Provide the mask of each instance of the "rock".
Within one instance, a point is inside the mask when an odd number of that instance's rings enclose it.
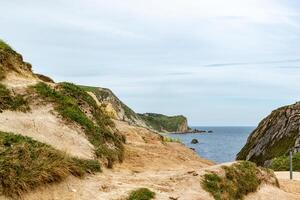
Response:
[[[193,171],[189,171],[186,173],[191,174],[195,173],[194,169]]]
[[[198,176],[198,173],[195,172],[191,175],[195,176]]]
[[[211,130],[209,130],[208,133],[213,133],[213,131]]]
[[[193,144],[196,144],[200,142],[196,139],[194,139],[190,142]]]
[[[190,148],[191,150],[196,151],[195,148]]]
[[[284,155],[288,152],[290,148],[294,147],[300,144],[300,134],[299,130],[300,124],[300,101],[292,105],[282,107],[275,110],[268,116],[260,122],[258,126],[251,134],[248,138],[246,145],[242,149],[237,155],[236,160],[248,160],[254,162],[259,165],[264,166],[268,166],[273,158],[278,157]]]

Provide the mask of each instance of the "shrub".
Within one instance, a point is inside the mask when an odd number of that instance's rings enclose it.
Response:
[[[276,179],[275,183],[271,182],[272,184],[277,185],[278,183],[276,178],[272,171],[266,170],[262,168],[258,168],[255,164],[247,161],[242,161],[229,166],[222,166],[225,172],[225,176],[221,176],[214,173],[209,173],[204,175],[202,182],[202,187],[207,191],[212,194],[213,197],[217,200],[229,200],[227,199],[234,200],[243,199],[243,197],[249,193],[254,192],[258,189],[259,185],[263,182],[269,182],[268,178],[271,179]],[[267,179],[266,177],[265,173],[267,175]]]
[[[155,197],[155,193],[146,188],[142,188],[135,190],[131,192],[128,198],[128,200],[150,200],[154,198]]]
[[[55,104],[55,110],[62,116],[66,119],[75,122],[83,127],[86,135],[89,141],[93,144],[95,148],[95,152],[98,157],[103,158],[107,160],[107,166],[112,168],[114,161],[122,161],[123,157],[123,151],[124,149],[123,144],[125,140],[122,136],[112,133],[112,129],[114,125],[108,115],[96,103],[92,97],[81,88],[73,84],[69,83],[60,83],[56,89],[52,89],[51,87],[44,83],[38,83],[34,87],[38,94]],[[92,116],[92,120],[85,112],[84,107],[88,109]]]
[[[34,140],[28,137],[17,135],[10,133],[0,132],[0,193],[7,196],[16,198],[23,193],[36,188],[42,185],[61,181],[71,174],[78,177],[82,177],[87,173],[99,172],[101,169],[99,162],[95,160],[88,160],[70,157],[63,153],[55,149],[50,146]]]
[[[289,156],[281,156],[276,158],[275,158],[272,160],[270,168],[274,170],[275,171],[288,171],[289,169]],[[293,170],[296,171],[300,171],[300,153],[297,153],[293,155]]]

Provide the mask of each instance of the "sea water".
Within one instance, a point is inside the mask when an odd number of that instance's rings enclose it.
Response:
[[[166,135],[172,138],[176,138],[180,140],[184,144],[190,148],[194,148],[197,153],[203,158],[215,161],[216,163],[220,163],[234,161],[237,154],[245,144],[249,134],[253,131],[255,127],[208,127],[196,126],[190,128],[201,130],[205,130],[207,131],[210,130],[214,132],[210,133],[201,133],[171,134]],[[200,142],[197,144],[191,144],[192,139],[196,139]]]

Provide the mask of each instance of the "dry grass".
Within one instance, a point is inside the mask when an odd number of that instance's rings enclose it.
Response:
[[[70,157],[59,151],[45,144],[39,142],[27,137],[10,133],[0,132],[0,193],[7,196],[16,198],[22,195],[22,193],[35,189],[39,186],[56,182],[60,182],[71,174],[77,177],[82,177],[87,173],[99,172],[101,170],[99,162],[94,160],[86,160]]]

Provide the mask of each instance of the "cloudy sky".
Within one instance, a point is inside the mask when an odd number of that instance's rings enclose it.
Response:
[[[300,100],[300,2],[295,0],[156,0],[27,0],[1,0],[0,37],[9,43],[33,65],[35,71],[51,76],[57,81],[68,81],[81,84],[106,87],[111,89],[127,104],[137,112],[157,112],[170,115],[183,114],[188,117],[190,125],[255,125],[274,108]]]

